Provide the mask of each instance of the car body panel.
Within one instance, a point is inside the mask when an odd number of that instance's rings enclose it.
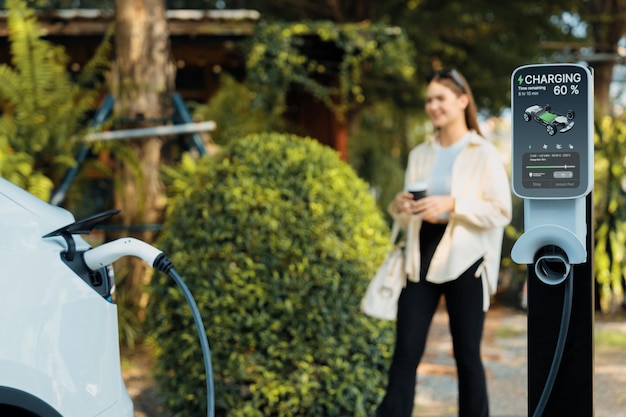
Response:
[[[113,416],[120,417],[133,417],[133,408],[121,375],[117,315],[117,306],[101,296],[70,268],[60,257],[67,245],[63,237],[41,238],[47,233],[74,222],[74,216],[64,209],[49,204],[31,195],[0,177],[0,283],[3,289],[0,293],[0,320],[3,324],[0,342],[0,391],[13,389],[36,397],[65,417]],[[90,249],[89,244],[79,236],[72,236],[78,251]]]

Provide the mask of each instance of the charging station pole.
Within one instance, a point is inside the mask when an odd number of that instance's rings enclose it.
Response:
[[[594,287],[593,280],[593,88],[591,68],[576,64],[525,65],[515,70],[512,76],[512,188],[514,193],[524,199],[524,232],[512,248],[511,256],[516,263],[527,265],[528,317],[528,416],[573,416],[590,417],[594,415],[593,370]]]

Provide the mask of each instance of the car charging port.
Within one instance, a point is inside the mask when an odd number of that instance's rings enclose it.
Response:
[[[88,285],[101,296],[109,301],[112,301],[114,280],[112,268],[108,266],[101,267],[94,270],[89,269],[85,263],[82,256],[74,256],[72,260],[69,260],[64,251],[61,255],[61,260],[79,277]]]

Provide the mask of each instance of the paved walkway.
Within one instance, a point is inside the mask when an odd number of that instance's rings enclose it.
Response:
[[[488,380],[491,417],[528,417],[527,396],[527,320],[525,312],[500,308],[496,308],[488,312],[483,345],[483,354]],[[436,314],[431,329],[423,362],[418,370],[418,388],[414,417],[455,417],[457,413],[457,399],[456,370],[451,348],[451,340],[449,335],[447,313],[441,307]],[[595,417],[626,417],[626,349],[596,346],[594,365],[595,369],[594,394]],[[626,321],[608,322],[596,320],[595,327],[596,331],[613,330],[626,333]]]

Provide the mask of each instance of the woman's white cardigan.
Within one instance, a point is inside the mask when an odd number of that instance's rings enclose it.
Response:
[[[455,199],[455,206],[443,236],[433,256],[426,278],[429,282],[442,283],[456,279],[481,257],[485,260],[475,275],[483,280],[483,307],[486,312],[490,304],[490,296],[496,292],[500,264],[504,227],[511,221],[511,196],[508,176],[497,148],[475,132],[470,132],[471,137],[467,145],[457,157],[452,168],[451,181],[451,194]],[[407,233],[406,260],[405,268],[410,281],[419,282],[420,261],[419,234],[421,223],[420,217],[396,213],[390,204],[390,212],[394,218]],[[418,180],[427,181],[434,162],[436,151],[434,137],[417,146],[410,152],[404,184]]]

